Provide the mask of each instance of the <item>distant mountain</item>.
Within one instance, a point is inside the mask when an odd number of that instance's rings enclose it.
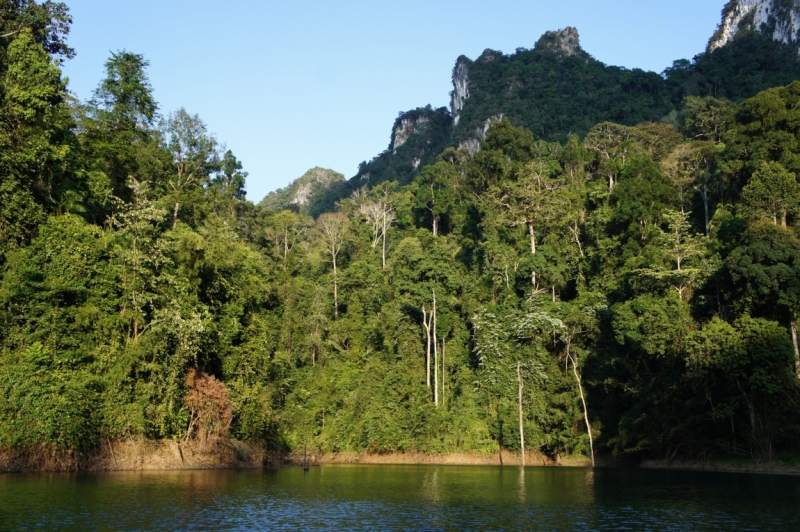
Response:
[[[394,124],[387,149],[370,161],[361,163],[358,174],[346,182],[337,182],[315,197],[307,211],[314,215],[333,209],[336,202],[362,186],[373,186],[385,181],[410,182],[447,147],[465,148],[472,153],[478,150],[492,121],[506,116],[515,125],[529,128],[538,139],[563,142],[571,135],[583,136],[596,124],[607,121],[630,125],[651,121],[674,121],[686,96],[710,96],[741,101],[771,87],[782,86],[800,78],[800,60],[797,55],[798,31],[800,24],[800,0],[734,0],[725,5],[719,28],[709,42],[708,49],[691,60],[677,60],[661,74],[605,64],[595,59],[581,47],[578,29],[572,27],[545,33],[531,49],[519,48],[512,54],[486,49],[475,61],[463,56],[458,58],[452,72],[451,109],[433,109],[429,106],[400,114]]]
[[[291,209],[303,214],[308,214],[311,207],[319,202],[321,196],[327,192],[333,184],[346,182],[344,175],[329,169],[316,167],[309,170],[302,176],[283,189],[279,189],[269,194],[258,204],[262,207],[274,210]]]

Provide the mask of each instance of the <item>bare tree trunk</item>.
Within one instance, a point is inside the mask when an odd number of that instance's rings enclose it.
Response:
[[[593,439],[591,427],[588,416],[588,410],[582,386],[580,377],[577,371],[577,367],[575,361],[570,352],[570,347],[571,341],[567,340],[567,357],[572,364],[575,378],[579,387],[579,391],[583,407],[585,422],[590,441],[590,448],[592,467],[595,467],[595,460],[593,446]]]
[[[704,181],[701,194],[702,196],[704,207],[705,232],[705,236],[708,237],[710,233],[709,224],[710,224],[709,219],[708,193],[707,182]]]
[[[316,367],[316,356],[317,342],[319,331],[319,323],[315,324],[314,343],[312,349],[312,367]]]
[[[436,326],[437,328],[437,310],[435,290],[433,290],[433,309],[432,314],[433,332],[434,364],[434,399],[435,405],[438,409],[439,403],[439,374],[438,351],[438,344]]]
[[[336,255],[332,253],[333,273],[334,295],[335,318],[338,318],[338,290],[337,273]]]
[[[180,203],[176,202],[173,213],[173,221],[172,226],[173,230],[176,227]]]
[[[335,316],[338,319],[338,278],[337,257],[343,244],[347,221],[348,221],[345,215],[341,213],[324,213],[318,220],[318,224],[320,228],[324,239],[329,249],[328,250],[331,256],[333,271],[334,298]]]
[[[523,405],[522,401],[523,397],[523,383],[521,375],[521,363],[519,360],[517,363],[518,389],[519,420],[519,428],[522,462],[522,466],[525,466],[525,449],[524,436],[523,413]]]
[[[433,220],[432,227],[433,236],[438,236],[438,220],[437,218],[434,214],[432,217]]]
[[[751,424],[751,431],[754,444],[756,440],[756,428],[755,413],[753,405],[750,401],[748,396],[737,379],[736,381],[739,388],[746,401],[748,408]],[[751,454],[752,452],[752,444],[751,446]]]
[[[795,361],[796,371],[799,378],[800,376],[800,345],[798,342],[798,330],[796,318],[792,309],[791,313],[792,319],[790,326],[793,343],[795,354]]]
[[[572,225],[568,227],[573,234],[576,242],[578,246],[581,257],[585,257],[585,256],[580,239],[579,227],[576,221],[573,229]]]
[[[536,253],[536,246],[535,231],[533,223],[528,223],[528,227],[529,231],[531,246],[531,253],[535,255]]]
[[[386,209],[384,206],[383,213],[383,221],[382,244],[382,269],[385,270],[386,268],[386,213]]]
[[[431,332],[432,316],[430,320],[424,306],[422,307],[423,315],[423,324],[426,330],[427,345],[426,352],[426,385],[430,390],[431,384],[431,363],[430,365],[431,357]]]
[[[445,406],[445,396],[446,398],[445,389],[446,362],[446,340],[447,339],[443,338],[442,345],[442,405]]]

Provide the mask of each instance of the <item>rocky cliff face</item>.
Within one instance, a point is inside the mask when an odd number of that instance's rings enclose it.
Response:
[[[391,145],[392,153],[397,155],[397,150],[408,142],[409,138],[414,134],[420,134],[425,132],[430,121],[429,116],[415,116],[401,117],[399,121],[393,129]]]
[[[577,28],[571,27],[567,27],[557,31],[548,31],[540,38],[535,47],[538,50],[547,50],[561,56],[589,55],[581,48],[579,34]]]
[[[451,113],[453,117],[454,125],[458,125],[460,117],[460,113],[464,106],[465,101],[469,98],[469,65],[470,61],[464,55],[458,58],[452,74],[452,81],[454,89],[451,93]]]
[[[795,45],[800,41],[800,0],[732,0],[723,8],[721,24],[709,42],[708,51],[712,51],[729,43],[740,31],[757,31],[770,36],[775,40],[786,44]]]
[[[459,143],[458,149],[466,148],[472,156],[479,151],[480,151],[481,145],[485,140],[489,129],[494,122],[502,120],[505,114],[501,113],[485,120],[482,126],[477,128],[473,132],[473,137]]]
[[[523,99],[528,100],[536,98],[535,89],[527,88],[525,84],[536,85],[538,80],[519,76],[517,68],[508,69],[506,65],[515,60],[516,55],[508,56],[499,51],[487,49],[474,61],[464,56],[459,57],[452,72],[451,111],[456,139],[460,148],[466,148],[473,154],[478,151],[492,122],[503,117],[505,113],[502,108],[495,109],[492,105],[491,115],[474,116],[473,107],[482,105],[487,99],[494,99],[498,87],[493,87],[487,95],[486,87],[502,79],[504,98],[509,99],[517,98],[522,91],[526,93]],[[576,56],[588,61],[591,57],[581,48],[579,33],[575,27],[567,27],[556,31],[548,31],[537,41],[533,51],[523,49],[522,53],[535,53],[541,56],[555,56],[558,60]],[[468,112],[464,115],[465,107]]]
[[[388,149],[370,161],[362,163],[354,179],[361,187],[365,184],[372,186],[388,180],[404,184],[411,182],[420,168],[434,161],[436,156],[449,145],[453,121],[451,113],[444,107],[436,109],[428,106],[401,113],[394,123]]]

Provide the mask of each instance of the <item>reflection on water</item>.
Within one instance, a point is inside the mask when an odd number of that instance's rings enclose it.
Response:
[[[346,530],[526,530],[800,530],[800,478],[790,477],[613,469],[521,468],[434,466],[334,466],[320,468],[249,472],[209,471],[75,475],[0,475],[0,530]]]

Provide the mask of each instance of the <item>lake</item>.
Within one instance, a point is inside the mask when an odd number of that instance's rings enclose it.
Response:
[[[538,468],[443,466],[324,466],[305,473],[299,468],[258,471],[203,471],[76,474],[0,475],[0,530],[436,530],[800,530],[800,477],[630,469]]]

